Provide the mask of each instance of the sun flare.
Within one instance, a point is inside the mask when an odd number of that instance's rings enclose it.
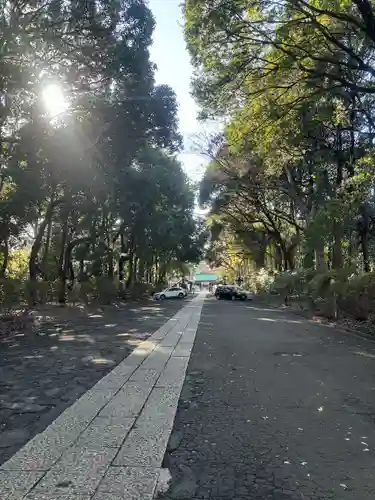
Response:
[[[45,107],[51,117],[55,117],[63,112],[67,109],[69,105],[65,97],[62,89],[59,85],[55,84],[50,84],[44,88],[42,95]]]

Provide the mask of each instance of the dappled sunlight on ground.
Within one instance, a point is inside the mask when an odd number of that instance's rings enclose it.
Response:
[[[145,303],[130,303],[114,307],[84,308],[44,306],[35,312],[39,325],[35,333],[27,334],[20,332],[11,338],[0,341],[0,465],[27,441],[46,427],[64,410],[128,355],[181,308],[187,302],[183,301],[167,301],[162,304],[149,301]]]
[[[274,312],[280,314],[282,311],[279,309],[263,307],[258,307],[246,305],[244,307],[251,310],[264,312],[266,311],[267,313]]]
[[[374,463],[375,443],[375,343],[331,327],[321,325],[285,310],[249,306],[239,302],[206,300],[174,424],[174,428],[164,461],[172,476],[171,486],[157,500],[174,500],[178,498],[221,500],[301,500],[373,500],[375,496]]]
[[[301,320],[294,320],[282,318],[276,318],[258,317],[253,317],[252,319],[260,321],[273,322],[283,322],[285,323],[300,324],[304,322]]]
[[[373,354],[366,352],[360,351],[356,351],[355,354],[369,358],[374,359],[375,359],[375,354]]]

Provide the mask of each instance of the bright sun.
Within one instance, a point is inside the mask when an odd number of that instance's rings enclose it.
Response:
[[[51,117],[55,117],[60,114],[66,111],[69,105],[65,98],[64,94],[60,86],[56,84],[50,84],[45,87],[42,93],[44,104],[48,112]]]

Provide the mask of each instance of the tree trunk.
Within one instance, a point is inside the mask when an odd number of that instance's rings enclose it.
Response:
[[[290,266],[289,253],[288,249],[281,237],[277,239],[279,240],[278,241],[280,250],[282,258],[283,268],[284,266],[284,271],[290,270],[291,268]]]
[[[332,249],[332,269],[338,269],[342,268],[343,264],[342,239],[343,235],[343,231],[340,223],[335,220],[333,226],[333,231],[334,241]],[[336,135],[336,154],[337,158],[336,181],[336,193],[332,193],[335,197],[340,190],[343,180],[343,175],[344,161],[343,154],[342,137],[342,133],[341,126],[338,125]]]
[[[166,279],[166,273],[167,271],[166,266],[164,262],[160,262],[160,258],[158,264],[158,274],[157,283],[160,284],[164,284]]]
[[[145,278],[147,283],[151,283],[152,281],[152,262],[148,261],[146,264],[145,274]]]
[[[2,249],[3,257],[3,261],[0,270],[0,277],[4,278],[8,267],[9,259],[9,248],[8,241],[7,239],[3,242]]]
[[[348,257],[348,262],[349,266],[352,266],[355,262],[357,254],[357,244],[356,233],[353,231],[351,231],[349,236]]]
[[[159,260],[157,256],[155,256],[154,258],[154,262],[153,279],[153,283],[156,285],[158,283],[159,271]]]
[[[265,268],[265,264],[266,250],[264,247],[260,247],[259,249],[255,250],[254,255],[254,261],[256,269],[261,269]]]
[[[145,258],[139,258],[138,269],[138,281],[142,282],[143,281],[145,280],[146,267],[146,263],[144,259]]]
[[[134,278],[134,282],[136,282],[140,281],[140,258],[136,255],[135,254],[134,263],[134,270],[133,274]]]
[[[303,259],[303,268],[306,269],[310,269],[314,267],[314,252],[310,249],[308,249],[305,253]]]
[[[283,269],[284,271],[288,271],[289,269],[289,263],[286,255],[283,252]]]
[[[131,251],[129,257],[129,270],[128,277],[126,283],[126,287],[127,289],[132,285],[134,276],[134,272],[135,262],[134,255],[133,251]]]
[[[329,246],[327,250],[327,268],[328,270],[332,269],[332,257],[333,251],[332,246]]]
[[[368,247],[369,242],[370,224],[370,219],[369,208],[365,202],[360,208],[360,213],[362,218],[360,228],[360,242],[363,258],[364,272],[371,272],[369,249],[369,245]]]
[[[113,250],[111,242],[112,238],[110,232],[110,225],[109,221],[111,217],[107,216],[105,226],[106,226],[106,230],[107,238],[106,236],[107,256],[107,274],[110,279],[113,280],[114,276],[114,269],[113,254]]]
[[[107,252],[108,260],[108,276],[112,281],[114,277],[114,267],[113,256],[113,252],[112,248],[108,248]]]
[[[81,260],[79,262],[79,281],[82,281],[84,277],[85,274],[84,269],[84,262],[85,261]]]
[[[67,245],[64,245],[65,249],[63,256],[63,263],[61,267],[62,271],[60,275],[59,302],[59,303],[64,304],[66,303],[66,285],[68,276],[71,283],[70,284],[70,288],[72,289],[74,285],[75,277],[73,264],[72,259],[72,253],[74,248],[79,245],[83,243],[87,243],[91,241],[92,236],[87,237],[79,238],[70,241]],[[61,253],[60,256],[61,259]]]
[[[46,211],[45,218],[39,226],[37,230],[35,239],[31,249],[29,260],[29,271],[30,289],[30,293],[29,300],[31,305],[35,305],[37,297],[37,277],[39,269],[37,263],[37,259],[42,243],[45,231],[48,224],[52,217],[54,208],[55,208],[55,203],[52,199]]]
[[[294,246],[291,248],[286,249],[286,252],[285,257],[288,267],[289,270],[293,271],[295,268],[295,263],[294,254],[295,248]]]
[[[66,216],[63,225],[61,237],[60,252],[58,264],[58,272],[59,278],[58,291],[58,295],[57,299],[59,304],[64,305],[66,302],[66,281],[67,277],[65,257],[66,245],[68,234],[68,216]]]
[[[52,228],[52,213],[51,216],[48,221],[47,225],[47,229],[46,240],[43,252],[43,258],[42,256],[41,266],[44,274],[44,278],[48,280],[48,273],[46,273],[46,269],[49,250],[51,238]]]
[[[341,226],[340,228],[338,224],[335,224],[334,231],[334,241],[332,249],[332,268],[335,269],[341,269],[343,266],[343,258],[342,243]]]
[[[275,257],[274,255],[275,263],[275,269],[281,272],[283,268],[283,263],[282,252],[280,246],[275,244]]]
[[[365,272],[369,272],[371,271],[370,260],[368,242],[368,236],[367,232],[361,236],[361,248],[363,256],[364,273]]]
[[[320,242],[315,245],[315,261],[316,271],[319,272],[323,273],[327,271],[327,267],[325,259],[324,244],[323,242]]]
[[[126,260],[125,254],[126,254],[125,238],[123,233],[121,233],[120,236],[120,245],[121,249],[119,261],[118,266],[119,276],[119,280],[121,284],[124,280],[124,268]]]

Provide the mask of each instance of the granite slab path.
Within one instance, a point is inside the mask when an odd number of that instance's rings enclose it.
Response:
[[[0,467],[0,499],[6,500],[152,500],[155,491],[166,447],[172,427],[177,406],[204,301],[204,294],[200,294],[187,304],[111,371],[67,409],[42,432],[38,434]]]

